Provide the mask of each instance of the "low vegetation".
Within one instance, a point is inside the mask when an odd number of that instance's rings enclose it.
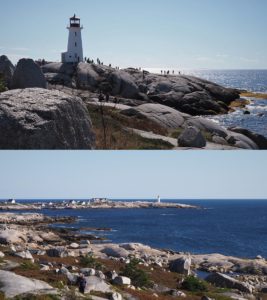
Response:
[[[153,122],[144,119],[132,118],[122,115],[114,109],[103,107],[99,107],[92,105],[88,105],[88,108],[96,136],[96,148],[100,150],[110,149],[111,150],[166,150],[174,148],[170,143],[159,140],[152,140],[141,137],[127,128],[131,128],[148,131],[152,131],[157,134],[167,134],[165,130]]]
[[[182,288],[191,292],[200,292],[198,291],[204,292],[208,290],[208,284],[204,281],[197,278],[193,276],[189,276],[187,277],[186,277],[181,286]]]
[[[103,269],[103,265],[92,256],[94,255],[88,255],[84,257],[81,257],[80,260],[80,264],[82,267],[89,268],[93,268],[97,270],[101,270]]]
[[[142,288],[145,287],[150,287],[151,285],[148,274],[143,270],[140,268],[139,267],[139,260],[137,259],[132,259],[129,264],[126,265],[122,272],[122,275],[130,278],[134,286]]]

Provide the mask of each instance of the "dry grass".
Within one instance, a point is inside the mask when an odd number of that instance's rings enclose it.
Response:
[[[145,119],[139,119],[127,117],[122,115],[117,111],[113,109],[105,107],[97,107],[92,105],[88,105],[88,108],[96,136],[96,148],[99,150],[159,150],[173,149],[172,145],[161,140],[152,140],[144,138],[132,132],[125,130],[125,128],[133,128],[148,131],[153,131],[154,133],[167,135],[166,130],[154,123]],[[103,114],[101,113],[101,109],[103,109]],[[103,133],[106,132],[106,135]]]

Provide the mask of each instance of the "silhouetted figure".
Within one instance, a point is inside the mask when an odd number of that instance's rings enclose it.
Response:
[[[161,74],[162,76],[163,72],[161,69]]]
[[[179,70],[179,75],[181,75],[181,72]]]
[[[169,69],[167,72],[167,75],[171,74],[170,73]]]
[[[145,78],[145,73],[144,69],[142,73],[143,75],[143,81]]]
[[[85,293],[85,290],[87,283],[84,275],[83,274],[79,276],[77,281],[79,289],[79,292],[83,294]]]
[[[117,104],[119,103],[119,100],[116,96],[114,99],[114,103]]]
[[[173,69],[172,73],[174,76],[175,71]]]
[[[110,97],[109,93],[106,93],[105,98],[106,98],[106,102],[109,102],[110,98]]]
[[[99,102],[103,102],[105,99],[103,94],[102,91],[101,91],[99,95],[99,99],[98,97],[99,101]]]

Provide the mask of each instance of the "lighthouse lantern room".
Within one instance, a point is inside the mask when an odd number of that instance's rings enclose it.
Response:
[[[70,23],[68,27],[67,28],[69,31],[68,45],[68,49],[67,52],[62,53],[62,59],[61,57],[62,62],[75,63],[77,63],[83,61],[83,53],[82,38],[81,31],[83,28],[80,24],[80,18],[76,17],[75,13],[74,16],[70,18]]]

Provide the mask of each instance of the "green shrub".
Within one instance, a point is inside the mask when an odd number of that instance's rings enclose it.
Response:
[[[204,281],[197,278],[193,276],[190,276],[186,277],[182,284],[182,288],[189,291],[193,292],[206,291],[208,290],[207,283]]]
[[[139,288],[146,287],[150,287],[151,285],[148,274],[143,270],[138,267],[139,261],[138,259],[132,259],[129,264],[126,265],[122,272],[122,276],[125,276],[130,278],[134,286],[141,287]]]
[[[80,261],[80,265],[83,267],[89,268],[93,268],[98,270],[102,270],[103,269],[103,265],[94,258],[93,255],[88,255],[86,256],[81,258]]]
[[[39,269],[39,265],[36,264],[31,262],[32,261],[26,261],[22,263],[21,262],[20,269],[25,270],[37,270]]]

